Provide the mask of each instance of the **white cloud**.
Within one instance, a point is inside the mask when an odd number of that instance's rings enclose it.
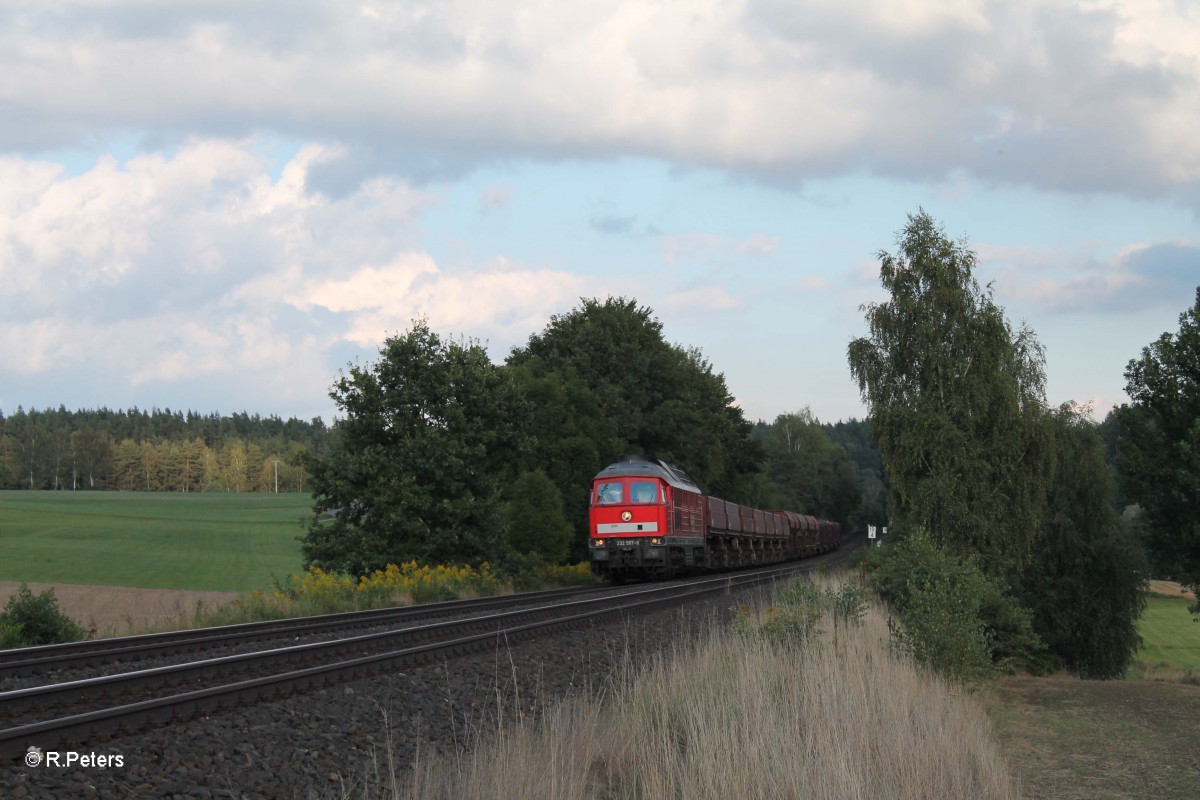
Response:
[[[812,292],[828,290],[832,288],[831,282],[825,278],[818,275],[807,275],[792,283],[793,287],[803,292]]]
[[[508,187],[500,186],[496,186],[488,189],[480,196],[479,203],[480,208],[484,213],[494,210],[505,209],[511,201],[511,191]]]
[[[770,236],[760,233],[756,233],[739,244],[737,249],[741,253],[760,256],[769,256],[774,255],[777,251],[781,241],[779,236]]]
[[[0,375],[79,371],[119,376],[130,386],[200,380],[299,385],[319,397],[330,380],[334,349],[347,342],[369,350],[423,314],[438,328],[517,341],[587,290],[587,281],[567,273],[497,260],[485,269],[445,272],[419,245],[419,215],[434,199],[399,180],[377,179],[362,184],[354,193],[335,199],[309,189],[307,175],[315,166],[341,157],[340,148],[304,147],[272,177],[270,159],[256,151],[254,141],[191,140],[175,153],[137,156],[122,164],[108,157],[80,175],[70,175],[59,166],[10,158],[0,161],[0,312]]]
[[[1200,247],[1185,241],[1129,244],[1110,257],[1101,259],[1053,250],[984,246],[977,248],[982,268],[996,277],[995,290],[1000,301],[1019,303],[1039,313],[1130,313],[1174,303],[1180,297],[1188,298],[1200,280]]]
[[[302,310],[316,305],[335,312],[356,312],[344,337],[364,347],[376,346],[390,333],[395,333],[417,317],[426,317],[437,327],[460,332],[497,333],[510,340],[543,325],[547,317],[587,291],[586,280],[569,273],[550,270],[520,269],[490,270],[451,275],[443,273],[427,254],[407,254],[385,269],[366,268],[342,280],[312,282],[303,293],[288,300]]]
[[[724,255],[730,243],[727,238],[713,234],[696,232],[676,235],[668,235],[660,237],[659,242],[664,262],[674,265],[679,261],[687,262],[712,259]]]
[[[878,287],[880,280],[880,262],[874,259],[856,261],[847,271],[847,280],[851,285],[862,286],[871,286]]]
[[[324,397],[331,370],[424,313],[437,328],[516,343],[598,285],[664,308],[722,310],[790,290],[815,291],[845,310],[881,297],[875,261],[851,262],[874,245],[804,252],[818,227],[843,224],[830,209],[807,208],[810,180],[854,176],[897,193],[835,200],[860,212],[840,236],[879,242],[869,229],[878,206],[943,187],[933,201],[985,215],[963,186],[1046,199],[1039,191],[1171,196],[1200,207],[1200,14],[1193,5],[1155,0],[863,0],[705,0],[485,3],[481,0],[347,5],[326,0],[160,4],[113,0],[102,4],[0,4],[0,105],[14,113],[0,114],[0,380],[8,392],[61,392],[61,375],[92,372],[141,382],[149,398],[156,383],[188,381]],[[1113,237],[1146,244],[1122,254],[1062,244],[1051,255],[1014,251],[985,265],[998,275],[997,295],[1046,312],[1138,309],[1195,282],[1194,241],[1181,221],[1114,232]],[[596,176],[594,193],[570,208],[580,189],[551,186],[565,174]],[[646,163],[700,180],[628,181]],[[486,178],[457,193],[443,183],[482,164]],[[805,270],[784,269],[775,230],[786,232],[788,252]],[[809,269],[856,270],[823,287]],[[677,269],[651,278],[646,249]],[[634,166],[609,185],[600,173],[613,162]],[[529,262],[500,263],[496,242],[500,241]],[[746,177],[786,190],[747,193]],[[1016,213],[1006,242],[1027,241]],[[697,203],[670,195],[684,185],[698,188]],[[550,166],[528,184],[526,159]],[[601,162],[595,170],[556,169],[580,161]],[[509,226],[538,241],[515,243]]]
[[[747,171],[776,182],[857,169],[888,175],[940,178],[956,170],[991,180],[1079,191],[1159,192],[1187,188],[1200,178],[1200,17],[1190,4],[1129,0],[1046,0],[846,3],[832,0],[680,0],[651,4],[627,0],[590,3],[532,2],[520,6],[461,0],[431,5],[308,3],[146,5],[117,1],[101,9],[32,7],[0,12],[0,68],[7,77],[4,100],[23,112],[0,122],[0,148],[72,147],[101,132],[150,131],[163,138],[273,130],[295,140],[345,141],[354,155],[335,167],[361,177],[389,170],[459,169],[482,160],[528,155],[551,159],[624,153]]]
[[[29,373],[42,372],[57,367],[60,361],[69,361],[69,337],[63,323],[56,320],[34,320],[29,322],[0,324],[0,372]]]
[[[384,267],[364,267],[348,277],[330,280],[321,278],[310,281],[301,294],[289,296],[288,300],[303,311],[315,305],[336,312],[371,310],[389,307],[411,296],[414,283],[422,277],[440,274],[432,258],[424,253],[403,255]]]
[[[733,295],[724,288],[717,286],[708,286],[669,293],[666,297],[664,304],[667,309],[674,310],[699,310],[722,311],[744,308],[745,303]]]

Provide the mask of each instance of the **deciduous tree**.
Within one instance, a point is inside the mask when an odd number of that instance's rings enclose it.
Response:
[[[1145,604],[1143,592],[1147,577],[1147,564],[1144,552],[1112,508],[1113,485],[1105,463],[1103,445],[1093,423],[1067,405],[1046,418],[1052,432],[1053,470],[1035,559],[1023,579],[1022,601],[1033,614],[1034,628],[1044,642],[1071,672],[1087,678],[1100,679],[1121,677],[1141,644],[1136,625]]]
[[[809,409],[805,408],[799,412],[779,415],[766,431],[764,445],[767,457],[766,472],[775,493],[771,506],[811,514],[849,524],[851,514],[858,504],[860,490],[853,465],[845,450],[832,442]]]
[[[446,341],[419,320],[407,334],[387,338],[375,363],[353,366],[336,382],[330,393],[344,416],[338,423],[342,447],[329,455],[305,458],[314,498],[314,517],[302,545],[306,561],[326,569],[359,574],[414,559],[426,563],[461,563],[495,559],[503,549],[499,511],[502,483],[521,460],[524,446],[518,423],[524,416],[516,389],[478,343]]]
[[[574,558],[586,558],[588,502],[591,481],[599,467],[616,460],[623,453],[624,445],[617,436],[615,424],[603,411],[596,395],[580,377],[571,373],[548,372],[538,375],[525,365],[510,365],[505,368],[525,401],[526,418],[522,422],[529,445],[523,470],[542,470],[556,488],[571,532],[570,545]]]
[[[515,554],[535,557],[549,564],[559,564],[567,555],[572,532],[563,510],[562,500],[554,483],[540,469],[521,473],[514,484],[503,513],[506,540],[510,550]]]
[[[626,452],[643,454],[678,464],[714,494],[728,494],[742,476],[755,472],[761,462],[761,452],[749,437],[750,425],[735,404],[723,378],[698,351],[668,344],[651,309],[625,297],[604,300],[588,299],[568,314],[552,316],[546,328],[509,356],[508,365],[529,370],[535,377],[555,373],[568,382],[580,380],[619,441]]]
[[[1141,358],[1130,361],[1125,372],[1127,393],[1132,401],[1116,410],[1120,428],[1117,463],[1126,494],[1144,509],[1148,532],[1147,545],[1152,549],[1155,563],[1168,569],[1171,575],[1200,593],[1200,286],[1193,306],[1181,314],[1176,334],[1166,332],[1142,350]],[[1200,601],[1192,609],[1200,614]]]
[[[880,277],[889,299],[864,306],[869,335],[850,342],[849,365],[870,410],[870,420],[890,482],[889,515],[891,524],[906,529],[924,527],[939,544],[958,554],[978,554],[985,569],[994,574],[1029,562],[1044,503],[1047,459],[1042,348],[1029,328],[1011,329],[1003,311],[973,277],[977,257],[964,243],[952,241],[926,212],[912,214],[898,237],[898,253],[880,253]]]

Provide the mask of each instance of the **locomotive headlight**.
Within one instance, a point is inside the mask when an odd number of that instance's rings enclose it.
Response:
[[[649,541],[650,545],[655,546],[662,545],[663,541],[661,537],[652,537]]]
[[[605,544],[605,540],[601,538],[597,538],[592,540],[592,546],[598,548],[602,548]]]

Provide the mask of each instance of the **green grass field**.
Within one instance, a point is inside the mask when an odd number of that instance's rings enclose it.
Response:
[[[1147,607],[1139,625],[1139,631],[1143,639],[1143,646],[1137,657],[1148,664],[1165,664],[1182,669],[1200,670],[1200,623],[1188,611],[1190,600],[1153,595],[1148,596]]]
[[[240,591],[270,588],[274,576],[281,580],[301,570],[300,537],[305,533],[300,521],[312,506],[310,494],[240,494],[101,492],[0,491],[0,580],[105,585],[153,588]]]

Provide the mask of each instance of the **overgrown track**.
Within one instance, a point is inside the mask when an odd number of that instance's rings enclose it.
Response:
[[[31,745],[50,747],[87,743],[90,747],[110,736],[215,713],[228,708],[373,675],[381,671],[432,663],[451,657],[494,650],[499,642],[534,637],[613,615],[632,615],[773,581],[780,577],[838,563],[849,556],[846,550],[800,563],[716,577],[635,588],[624,593],[556,603],[543,592],[536,607],[471,615],[462,619],[133,672],[0,693],[0,718],[8,728],[0,732],[0,758],[18,757]],[[490,609],[530,604],[530,594],[491,599]]]

